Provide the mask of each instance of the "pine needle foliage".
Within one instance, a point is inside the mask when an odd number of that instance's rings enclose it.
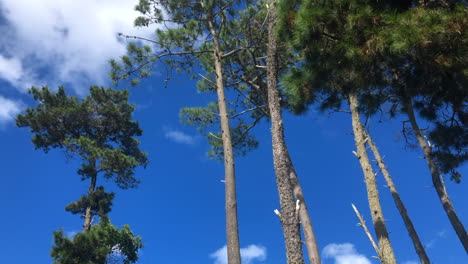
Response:
[[[100,218],[100,223],[94,225],[92,229],[88,232],[82,232],[77,234],[72,238],[67,237],[62,230],[55,231],[53,235],[55,244],[51,251],[51,255],[54,259],[54,264],[111,264],[113,259],[118,258],[120,262],[126,264],[135,263],[138,259],[138,250],[142,248],[143,244],[140,237],[133,234],[128,225],[123,226],[120,230],[112,224],[107,216]]]
[[[98,175],[102,174],[104,178],[113,180],[117,186],[123,189],[136,187],[140,180],[134,177],[134,169],[139,166],[146,166],[148,161],[145,153],[139,149],[139,142],[135,136],[141,136],[142,132],[137,122],[132,120],[132,114],[135,107],[128,102],[128,91],[119,91],[95,86],[91,86],[89,95],[82,99],[67,95],[64,88],[60,87],[56,92],[50,90],[46,87],[40,88],[33,87],[29,92],[39,104],[34,107],[26,108],[26,113],[18,115],[16,120],[18,127],[29,127],[33,134],[32,141],[36,149],[41,149],[47,152],[55,148],[64,150],[69,157],[78,157],[82,162],[81,168],[76,172],[81,176],[81,180],[90,180],[88,193],[75,202],[70,203],[65,209],[73,214],[80,214],[85,220],[83,232],[76,234],[73,239],[66,237],[61,230],[54,232],[54,244],[51,254],[57,264],[81,264],[85,263],[102,264],[108,263],[108,257],[118,253],[124,263],[134,263],[138,258],[138,250],[143,246],[139,237],[135,237],[127,225],[120,230],[111,224],[107,214],[111,211],[112,201],[116,194],[106,192],[103,186],[96,187]],[[92,221],[97,215],[101,222],[92,226]]]
[[[64,87],[60,87],[56,93],[46,87],[40,88],[32,88],[30,92],[36,101],[40,102],[36,107],[28,108],[25,114],[18,116],[16,122],[19,127],[29,127],[33,134],[32,141],[36,149],[41,149],[47,152],[52,148],[62,149],[71,156],[77,156],[84,161],[78,172],[84,181],[96,173],[102,173],[106,179],[113,179],[118,186],[123,189],[136,187],[140,180],[133,177],[134,168],[141,165],[145,166],[148,161],[145,153],[138,148],[140,142],[134,137],[142,135],[142,131],[136,121],[131,120],[134,106],[128,103],[128,91],[120,91],[94,86],[90,88],[90,94],[81,101],[76,97],[66,95]],[[96,161],[94,165],[91,161]]]
[[[436,4],[431,1],[424,5],[417,1],[326,1],[306,0],[302,1],[282,1],[280,16],[281,21],[278,33],[290,46],[300,54],[300,59],[281,82],[286,88],[287,106],[295,113],[305,112],[311,103],[318,103],[322,110],[339,108],[346,94],[359,89],[361,112],[369,116],[381,110],[382,105],[391,104],[389,115],[393,116],[404,109],[399,98],[406,96],[413,98],[414,104],[420,115],[432,124],[428,137],[434,144],[434,157],[444,173],[451,173],[454,180],[459,181],[459,173],[454,169],[467,161],[468,115],[466,105],[468,98],[467,66],[468,54],[467,44],[468,10],[465,1],[452,1],[448,4]]]

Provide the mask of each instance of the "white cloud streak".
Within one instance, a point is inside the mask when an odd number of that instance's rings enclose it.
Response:
[[[443,230],[436,232],[434,237],[425,245],[427,249],[429,249],[433,248],[438,241],[445,239],[447,236],[447,230],[443,229]]]
[[[191,145],[195,144],[196,138],[181,131],[175,130],[169,130],[165,132],[165,137],[170,140],[175,142],[178,143],[184,144]]]
[[[16,101],[8,99],[0,95],[0,125],[4,125],[9,122],[14,120],[16,116],[20,113],[23,107],[23,103],[19,102],[21,101]]]
[[[259,263],[266,260],[267,256],[267,251],[265,247],[258,245],[253,244],[240,249],[242,263],[247,264]],[[227,257],[227,245],[214,252],[215,253],[210,254],[210,258],[214,259],[214,264],[228,264]]]
[[[25,91],[30,84],[37,85],[55,85],[70,83],[75,90],[80,93],[86,90],[90,84],[104,85],[108,83],[107,77],[109,69],[108,60],[112,58],[117,58],[125,53],[126,42],[116,36],[118,32],[149,37],[153,31],[154,27],[139,29],[133,28],[133,21],[139,14],[133,10],[137,0],[39,0],[35,1],[25,0],[1,0],[0,5],[1,16],[7,21],[5,25],[0,26],[0,34],[4,37],[0,38],[0,78],[8,82],[18,90]]]
[[[329,244],[325,246],[322,252],[323,258],[327,258],[334,259],[334,264],[371,264],[369,259],[363,255],[358,253],[355,248],[353,244],[349,243],[337,244]]]

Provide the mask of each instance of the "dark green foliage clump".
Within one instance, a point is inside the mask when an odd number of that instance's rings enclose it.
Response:
[[[427,136],[432,143],[433,157],[443,172],[452,174],[452,178],[458,181],[460,174],[454,170],[468,160],[467,148],[468,122],[467,113],[468,89],[467,52],[466,43],[468,35],[468,9],[465,1],[351,1],[328,1],[306,0],[302,1],[280,1],[280,12],[279,35],[301,58],[283,79],[282,83],[286,88],[287,106],[295,113],[305,112],[311,103],[318,103],[321,110],[337,109],[351,92],[359,94],[361,113],[367,116],[390,109],[389,115],[393,117],[406,111],[402,105],[403,98],[411,98],[421,117],[427,120],[430,126]]]
[[[97,215],[100,217],[107,215],[111,211],[112,201],[115,195],[114,193],[106,193],[103,186],[98,186],[91,194],[87,195],[83,195],[80,199],[75,202],[73,202],[66,206],[65,210],[70,212],[73,214],[80,214],[84,217],[87,208],[90,207],[93,215]]]
[[[102,171],[107,179],[113,178],[118,186],[122,188],[131,188],[136,186],[139,181],[133,177],[133,170],[138,166],[147,164],[146,154],[138,148],[140,142],[134,137],[143,134],[137,122],[131,120],[134,106],[128,103],[128,91],[120,91],[94,86],[90,88],[90,94],[80,102],[78,98],[66,95],[64,87],[60,87],[56,93],[51,91],[46,87],[40,88],[32,88],[30,92],[36,101],[41,103],[35,107],[26,109],[26,114],[17,116],[17,126],[22,127],[30,127],[30,131],[34,133],[32,141],[37,149],[43,149],[46,153],[52,148],[62,148],[71,156],[78,155],[84,162],[78,172],[84,180]]]
[[[62,230],[54,231],[54,245],[51,251],[51,255],[55,260],[54,264],[103,264],[112,263],[111,260],[115,258],[120,258],[121,262],[127,264],[136,262],[138,259],[138,250],[143,247],[140,237],[135,237],[127,224],[120,230],[111,223],[107,216],[101,218],[100,223],[94,225],[89,232],[82,232],[77,234],[71,239],[64,235]]]

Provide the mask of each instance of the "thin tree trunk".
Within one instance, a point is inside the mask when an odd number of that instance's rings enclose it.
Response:
[[[313,228],[312,222],[309,215],[306,202],[294,167],[292,162],[287,148],[285,142],[283,142],[285,149],[285,157],[288,167],[290,167],[290,171],[289,175],[291,183],[293,187],[293,192],[295,197],[300,203],[299,214],[301,222],[300,225],[302,226],[305,238],[304,239],[308,254],[309,264],[321,264],[320,256],[315,235]],[[285,137],[279,137],[283,139]]]
[[[358,97],[356,93],[351,93],[348,98],[349,103],[352,116],[352,123],[356,147],[357,149],[357,156],[359,160],[365,179],[369,204],[373,223],[381,254],[380,259],[383,264],[396,264],[396,260],[394,254],[389,238],[379,198],[379,195],[375,176],[367,153],[366,146],[365,132],[360,119]]]
[[[423,152],[432,176],[432,181],[440,200],[447,215],[456,233],[467,253],[468,253],[468,234],[464,226],[458,217],[456,213],[453,205],[450,199],[444,184],[440,170],[432,158],[432,149],[427,143],[423,136],[416,119],[411,99],[412,98],[407,97],[403,98],[402,97],[404,106],[413,130],[419,144]]]
[[[85,216],[85,221],[83,227],[83,232],[87,232],[90,230],[92,222],[92,216],[93,218],[92,212],[91,203],[86,207]],[[91,182],[88,188],[88,198],[90,197],[95,190],[97,178],[97,173],[94,173],[91,178]]]
[[[377,147],[369,133],[365,132],[365,136],[370,147],[373,153],[377,163],[387,183],[387,185],[391,193],[396,206],[403,220],[409,235],[412,240],[416,252],[419,257],[422,264],[430,264],[429,258],[425,250],[415,229],[413,224],[403,203],[397,190],[395,185],[381,156]]]
[[[290,174],[294,172],[284,140],[284,130],[279,97],[277,87],[277,40],[275,35],[274,28],[276,21],[276,1],[270,1],[268,24],[268,39],[266,64],[267,70],[267,80],[268,102],[271,118],[271,126],[272,142],[274,166],[281,209],[281,214],[278,215],[281,222],[284,234],[286,248],[287,264],[304,264],[299,222],[299,217],[294,198],[291,180],[296,177],[290,178]],[[305,203],[299,206],[305,208]]]
[[[212,35],[214,44],[214,54],[216,78],[216,87],[218,99],[218,104],[221,123],[225,172],[225,199],[226,221],[227,250],[228,260],[228,264],[240,264],[241,262],[239,236],[238,228],[237,205],[236,190],[235,169],[231,135],[224,88],[222,66],[222,57],[223,53],[221,50],[217,35],[212,21],[210,19],[209,24],[209,29]]]

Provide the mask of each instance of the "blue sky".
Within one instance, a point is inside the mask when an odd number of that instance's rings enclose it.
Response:
[[[32,85],[48,85],[51,89],[63,84],[70,93],[84,95],[91,84],[111,86],[107,78],[109,69],[107,61],[124,54],[126,44],[115,36],[117,32],[150,36],[151,29],[136,30],[131,27],[136,14],[132,10],[136,0],[87,0],[79,1],[39,0],[0,0],[0,103],[0,163],[2,168],[0,194],[2,237],[0,243],[3,263],[23,264],[52,262],[49,254],[52,243],[52,232],[61,227],[69,236],[81,230],[82,220],[64,211],[65,206],[86,191],[87,182],[82,182],[75,173],[80,161],[67,159],[59,149],[46,153],[34,150],[28,130],[15,128],[13,118],[33,103],[26,90]],[[195,83],[183,75],[178,75],[164,88],[164,70],[131,89],[131,102],[137,105],[134,117],[144,130],[141,148],[149,153],[150,165],[145,169],[138,169],[136,175],[143,181],[138,189],[120,190],[110,182],[100,181],[117,194],[110,217],[117,227],[128,223],[135,233],[142,236],[144,243],[139,263],[198,264],[225,264],[225,258],[223,165],[207,158],[208,145],[195,129],[179,124],[179,108],[189,106],[203,106],[210,98],[197,93]],[[370,224],[364,180],[358,162],[352,153],[354,146],[350,117],[343,113],[328,115],[311,111],[302,117],[285,114],[286,139],[304,191],[322,254],[324,264],[359,264],[378,263],[351,207],[351,203],[355,204]],[[449,222],[432,187],[428,169],[420,151],[406,149],[400,134],[402,117],[380,123],[372,122],[372,132],[429,255],[434,263],[468,263],[468,258]],[[238,188],[238,205],[242,253],[246,264],[276,264],[285,263],[281,226],[273,210],[279,207],[272,162],[269,123],[262,122],[254,130],[261,146],[244,157],[235,159]],[[380,174],[378,180],[383,208],[394,249],[399,263],[414,264],[419,262],[389,193]],[[468,222],[466,183],[456,184],[447,179],[447,188],[461,220]],[[468,174],[466,165],[460,172]]]

